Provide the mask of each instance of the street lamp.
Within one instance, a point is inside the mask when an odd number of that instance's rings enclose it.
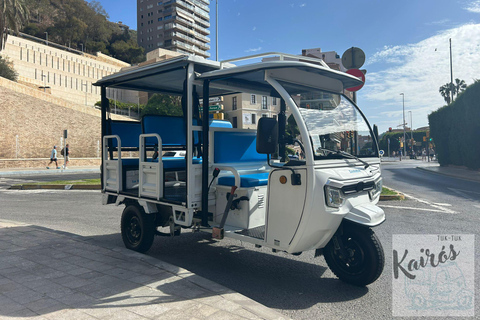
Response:
[[[82,82],[82,87],[85,86],[85,91],[86,89],[85,94],[85,106],[87,106],[87,93],[88,91],[87,82],[83,83]]]
[[[453,103],[454,95],[453,75],[452,55],[452,49],[451,38],[449,39],[450,45],[450,62],[451,80],[451,89],[450,87],[451,95],[451,103]]]
[[[402,94],[403,106],[403,133],[404,139],[402,140],[404,140],[403,144],[404,152],[404,157],[406,154],[406,148],[405,143],[406,145],[405,126],[405,116],[404,99],[404,93],[400,93],[401,96]]]
[[[47,77],[42,71],[42,77],[44,81],[44,92],[46,92],[46,77]]]
[[[48,47],[48,32],[44,32],[46,35],[46,44]]]
[[[411,138],[413,142],[413,124],[412,115],[412,111],[408,111],[409,114],[410,112],[410,117],[411,123],[410,121],[411,127]]]
[[[215,20],[216,29],[215,33],[217,34],[215,36],[216,40],[216,45],[215,43],[216,49],[216,61],[218,61],[218,0],[216,0],[216,22]]]

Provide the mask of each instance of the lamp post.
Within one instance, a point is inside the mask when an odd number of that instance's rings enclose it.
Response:
[[[216,44],[215,43],[216,49],[216,61],[218,61],[218,0],[216,0],[216,19],[215,23],[216,27]]]
[[[47,76],[43,74],[42,73],[42,77],[44,81],[44,92],[46,92],[46,78]]]
[[[85,94],[85,106],[87,106],[87,97],[88,87],[87,82],[83,83],[82,82],[82,87],[85,86],[85,91],[86,89]]]
[[[413,142],[413,124],[412,115],[412,111],[408,111],[409,114],[410,112],[410,117],[411,123],[410,121],[411,127],[411,138]]]
[[[452,55],[452,47],[451,38],[449,39],[450,47],[450,62],[451,80],[451,89],[450,87],[451,95],[451,103],[453,103],[454,95],[453,75]]]
[[[46,35],[46,44],[48,47],[48,32],[44,32]]]
[[[402,94],[403,108],[403,134],[404,138],[403,141],[404,157],[406,154],[406,148],[405,144],[406,144],[405,123],[405,116],[404,99],[404,93],[400,93],[401,96]]]

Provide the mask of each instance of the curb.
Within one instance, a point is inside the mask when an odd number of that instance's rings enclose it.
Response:
[[[101,186],[99,185],[32,185],[26,184],[28,185],[17,185],[9,187],[8,189],[13,190],[34,190],[43,189],[64,190],[101,190]]]
[[[405,200],[405,196],[401,193],[391,188],[387,187],[384,186],[384,188],[396,193],[395,195],[380,195],[380,197],[379,201],[384,201],[401,200]]]
[[[421,167],[417,166],[416,169],[431,173],[435,174],[440,175],[451,177],[468,181],[479,182],[479,180],[480,179],[467,176],[463,176],[452,174],[451,174],[444,172],[440,172],[428,169],[430,167]]]

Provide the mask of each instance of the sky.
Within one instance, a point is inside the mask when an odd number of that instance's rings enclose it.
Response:
[[[357,94],[357,102],[371,124],[379,126],[379,133],[387,131],[389,127],[401,129],[404,106],[407,126],[413,125],[414,129],[428,125],[428,114],[443,106],[445,102],[439,92],[439,87],[450,82],[450,38],[452,45],[453,78],[463,80],[469,85],[480,77],[480,0],[406,0],[402,1],[368,0],[218,0],[218,60],[225,60],[238,57],[274,51],[292,54],[301,54],[302,49],[320,48],[324,51],[335,51],[340,55],[351,47],[359,47],[366,53],[366,63],[360,68],[367,70],[365,85]],[[99,0],[110,17],[110,21],[121,21],[136,30],[136,0]],[[215,60],[216,19],[215,0],[210,1],[211,60]]]

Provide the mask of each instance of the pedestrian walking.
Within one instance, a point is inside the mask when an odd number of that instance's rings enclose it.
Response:
[[[69,144],[66,144],[66,147],[61,151],[61,155],[65,157],[63,168],[66,169],[69,162],[69,156],[70,152],[69,148]]]
[[[55,162],[57,170],[61,168],[58,166],[57,157],[57,153],[56,146],[54,146],[51,152],[50,158],[50,162],[48,164],[46,168],[49,169],[51,168],[49,167],[52,162]]]

